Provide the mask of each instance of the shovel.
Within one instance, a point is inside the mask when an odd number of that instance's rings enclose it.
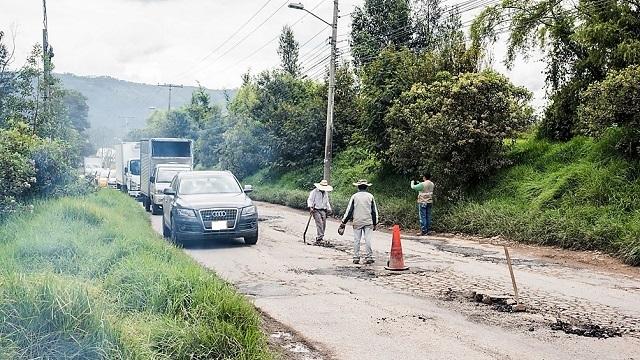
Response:
[[[309,228],[310,223],[312,216],[312,214],[310,214],[303,234],[303,241],[305,245],[306,243],[306,235]]]

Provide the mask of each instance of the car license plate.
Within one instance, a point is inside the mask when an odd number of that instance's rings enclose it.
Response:
[[[211,224],[211,229],[214,230],[225,230],[229,227],[227,227],[227,222],[226,220],[224,221],[212,221]]]

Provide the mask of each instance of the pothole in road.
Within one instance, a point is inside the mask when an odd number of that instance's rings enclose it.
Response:
[[[398,317],[385,317],[377,318],[376,321],[377,324],[383,323],[394,322],[404,319],[414,319],[421,322],[426,323],[427,321],[434,320],[434,317],[425,315],[423,314],[411,314],[407,315],[403,315]]]
[[[283,218],[282,216],[274,215],[261,215],[258,217],[258,221],[261,222],[269,221]]]
[[[605,338],[616,337],[622,336],[619,329],[601,326],[594,324],[579,324],[575,325],[568,322],[563,321],[559,319],[556,319],[556,322],[551,324],[551,330],[562,331],[568,334],[572,334],[585,337]]]
[[[380,277],[395,276],[400,276],[403,274],[418,274],[427,272],[426,270],[418,268],[413,268],[406,272],[395,272],[383,270],[378,267],[372,267],[365,265],[359,266],[338,266],[334,268],[325,268],[308,270],[298,269],[290,269],[297,273],[303,273],[311,275],[327,275],[365,279],[372,279]]]
[[[346,277],[351,277],[368,279],[375,278],[379,275],[376,273],[375,269],[367,267],[351,266],[339,266],[335,268],[314,269],[310,270],[300,270],[300,272],[305,273],[312,275],[332,275]]]

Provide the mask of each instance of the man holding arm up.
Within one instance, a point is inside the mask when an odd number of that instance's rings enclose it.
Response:
[[[417,205],[419,212],[419,216],[421,228],[421,236],[427,235],[430,229],[433,199],[433,194],[435,185],[431,180],[431,173],[427,173],[422,176],[422,182],[416,183],[415,181],[411,181],[411,189],[418,191]]]

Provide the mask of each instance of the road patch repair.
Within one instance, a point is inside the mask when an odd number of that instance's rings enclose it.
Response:
[[[376,231],[372,242],[376,263],[369,265],[351,265],[353,246],[349,227],[345,237],[327,235],[325,246],[306,246],[301,237],[308,219],[308,213],[268,204],[259,204],[261,227],[260,243],[252,248],[236,246],[237,241],[194,249],[186,249],[187,253],[231,282],[251,299],[258,308],[284,325],[267,333],[271,342],[283,342],[281,349],[287,354],[307,354],[307,348],[326,357],[328,353],[340,359],[357,359],[378,353],[377,358],[425,359],[438,358],[438,354],[451,354],[448,358],[469,359],[519,358],[524,359],[555,358],[632,358],[639,347],[640,308],[633,305],[640,293],[640,279],[570,267],[523,254],[519,248],[509,250],[520,302],[526,306],[526,312],[513,311],[517,303],[504,247],[452,237],[430,236],[417,238],[401,235],[404,265],[410,270],[398,272],[383,269],[390,254],[392,232]],[[329,220],[326,234],[336,234],[340,222]],[[301,347],[289,329],[304,335]],[[598,332],[580,330],[604,328],[604,336],[592,337]],[[558,320],[571,325],[551,329]]]
[[[500,313],[510,313],[525,312],[538,313],[540,309],[529,309],[524,303],[520,302],[519,295],[511,258],[507,246],[503,245],[504,257],[510,277],[514,295],[508,294],[493,294],[474,291],[463,291],[456,295],[454,290],[450,287],[440,292],[440,299],[452,301],[457,299],[461,301],[468,300],[477,304],[483,304]],[[555,322],[547,322],[548,327],[555,331],[562,331],[569,334],[587,337],[606,338],[621,336],[622,332],[619,328],[595,324],[588,322],[584,323],[574,318],[568,317],[566,321],[556,317]],[[340,266],[333,268],[307,270],[306,273],[313,275],[331,275],[353,277],[363,279],[372,279],[402,273],[396,272],[382,271],[373,267],[351,266]],[[390,259],[387,263],[386,270],[401,271],[410,269],[404,265],[399,227],[396,225],[392,227],[392,247],[389,255]],[[465,246],[465,251],[460,251],[458,247],[441,245],[438,247],[444,251],[461,254],[465,257],[474,256],[486,257],[489,252]],[[331,248],[346,252],[350,251],[349,247],[329,244]],[[417,269],[408,273],[428,276],[428,270],[422,269]],[[636,333],[638,329],[629,329],[627,333]],[[526,261],[517,261],[521,264],[526,264]],[[393,262],[392,267],[388,265]]]

